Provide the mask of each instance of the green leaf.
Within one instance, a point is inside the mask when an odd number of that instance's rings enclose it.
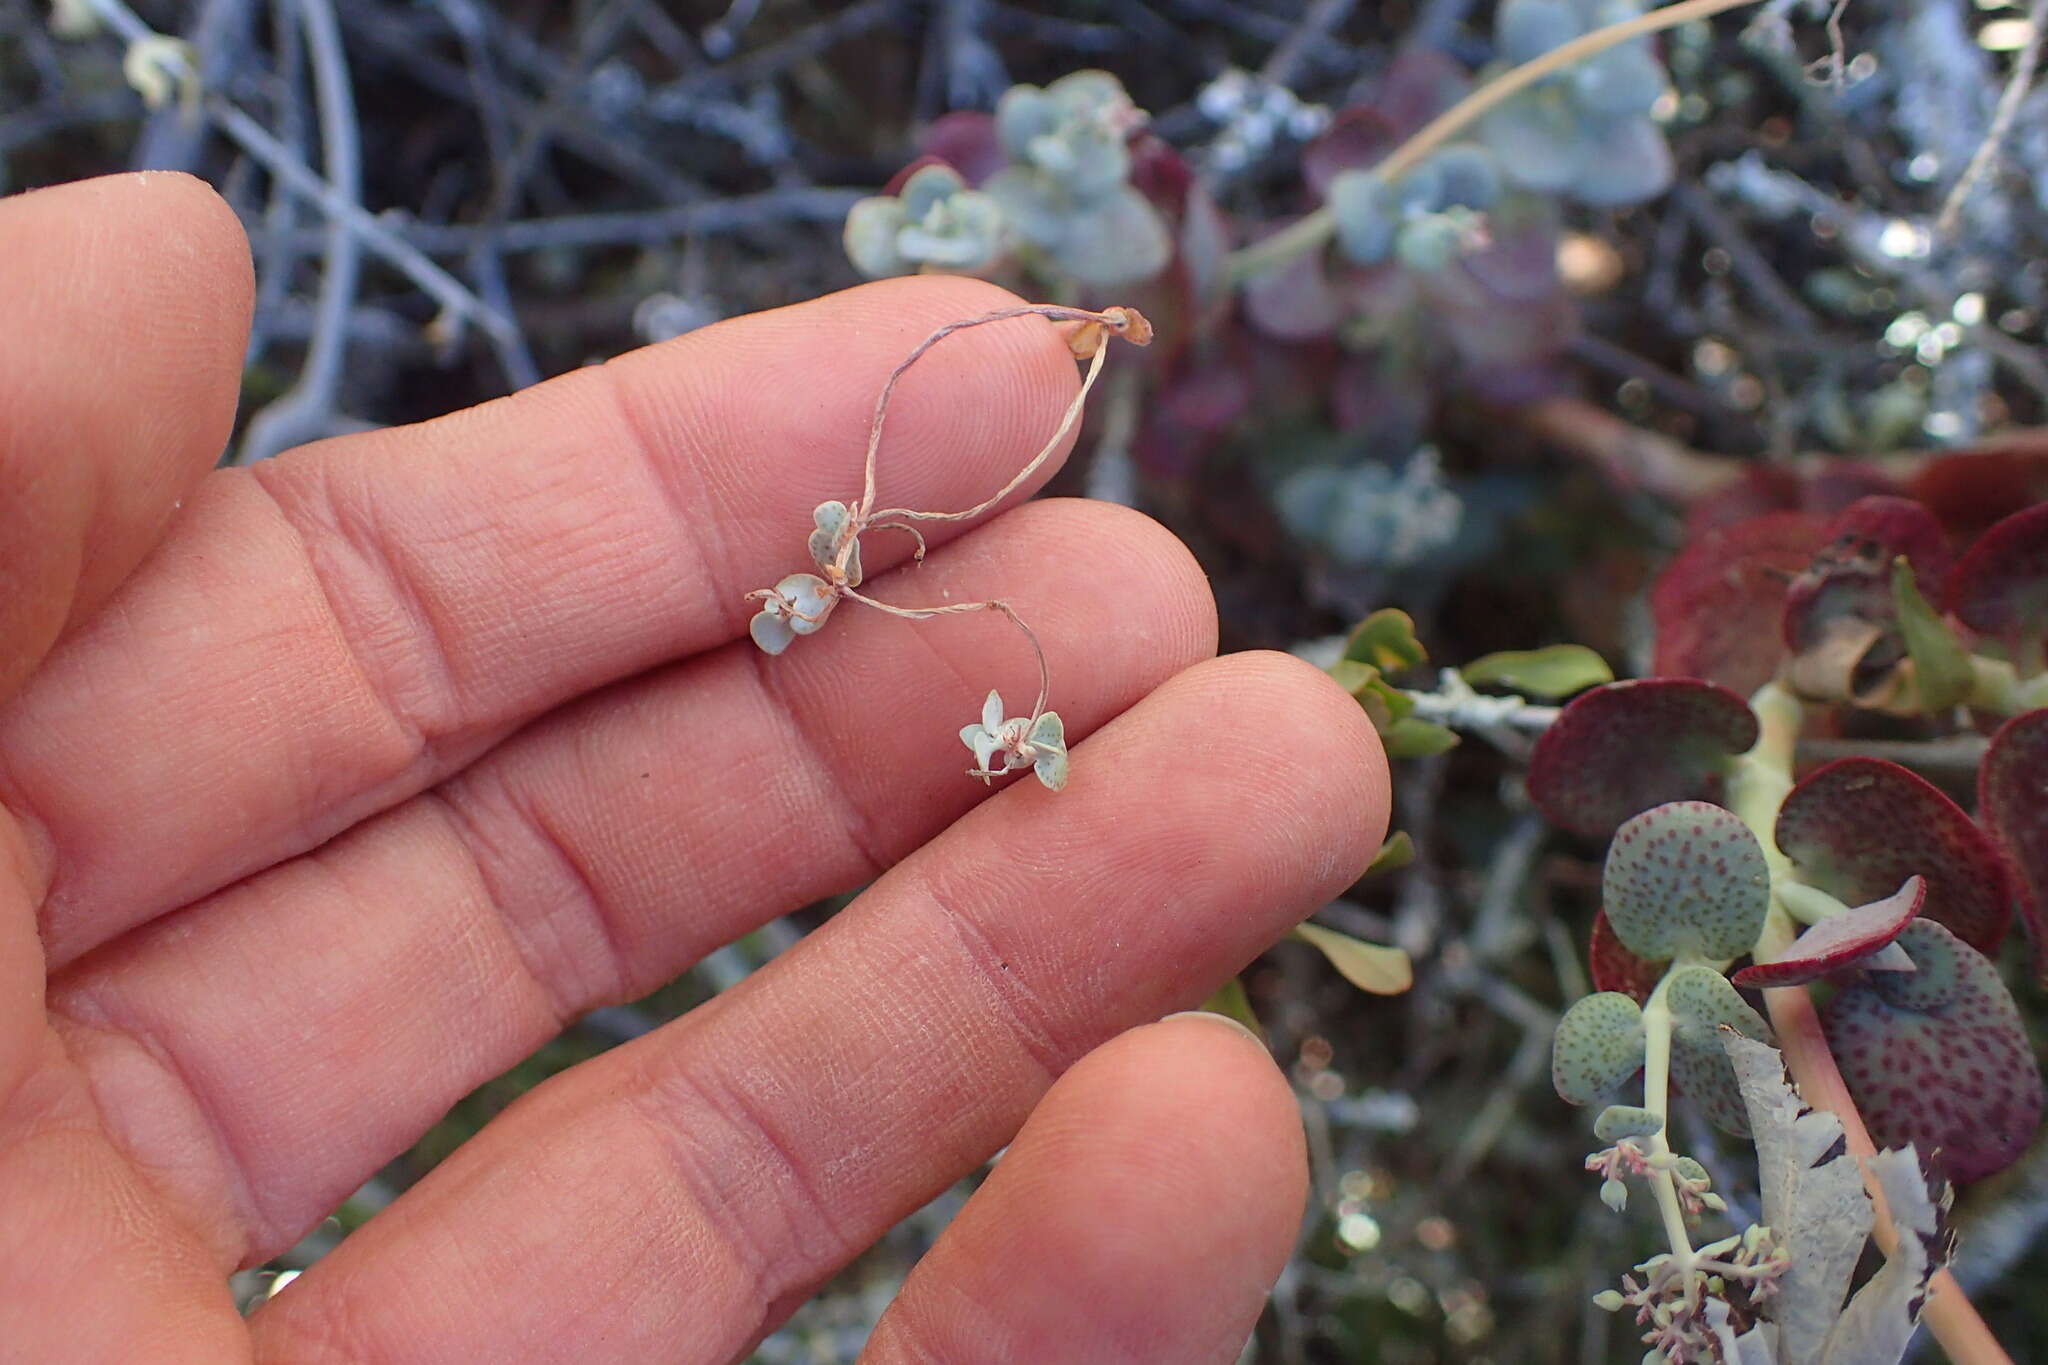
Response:
[[[1912,568],[1904,555],[1893,560],[1892,593],[1902,636],[1912,661],[1921,707],[1927,711],[1942,711],[1956,706],[1970,694],[1974,684],[1974,672],[1968,652],[1920,592]]]
[[[1378,995],[1401,994],[1409,989],[1413,979],[1412,966],[1407,954],[1399,949],[1364,942],[1343,933],[1310,923],[1302,923],[1293,932],[1294,937],[1317,948],[1346,979],[1361,990]]]
[[[1559,1096],[1571,1104],[1584,1105],[1603,1100],[1636,1074],[1645,1062],[1646,1033],[1641,1010],[1633,998],[1617,992],[1601,992],[1581,998],[1561,1017],[1553,1040],[1552,1079]]]
[[[1614,675],[1605,661],[1592,649],[1577,644],[1561,644],[1534,650],[1497,652],[1473,661],[1460,670],[1466,681],[1474,685],[1499,685],[1525,695],[1548,699],[1563,698],[1592,686],[1614,681]]]
[[[1406,831],[1395,831],[1385,841],[1368,866],[1365,875],[1397,870],[1411,864],[1415,857],[1416,851],[1412,840]]]
[[[1201,1006],[1202,1010],[1225,1016],[1245,1026],[1263,1041],[1266,1035],[1250,1003],[1241,979],[1233,976],[1212,994]]]
[[[1338,662],[1330,671],[1334,679],[1357,699],[1379,732],[1384,735],[1414,710],[1414,701],[1408,694],[1386,682],[1377,667],[1346,658]]]
[[[1409,717],[1397,721],[1382,731],[1382,742],[1390,758],[1414,758],[1429,757],[1448,751],[1460,742],[1458,734],[1448,728],[1438,724]]]
[[[1354,630],[1348,641],[1343,657],[1348,660],[1369,664],[1385,673],[1427,662],[1427,653],[1415,636],[1413,619],[1400,609],[1386,608],[1371,613]]]

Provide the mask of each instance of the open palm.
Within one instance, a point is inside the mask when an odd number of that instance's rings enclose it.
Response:
[[[1217,660],[1207,586],[1173,538],[1130,511],[1074,501],[1028,505],[937,544],[923,568],[868,566],[876,597],[920,601],[1004,594],[1038,627],[1076,752],[1066,792],[972,783],[956,733],[991,685],[1030,690],[1031,659],[1000,619],[914,623],[852,612],[771,662],[747,643],[748,591],[801,566],[812,506],[853,488],[879,381],[933,327],[1008,299],[976,281],[899,281],[732,322],[432,423],[328,441],[247,470],[207,472],[230,428],[250,302],[248,251],[232,215],[197,181],[126,175],[0,202],[0,1055],[0,1359],[39,1362],[730,1362],[885,1229],[1014,1138],[1012,1150],[913,1276],[868,1348],[873,1361],[1231,1361],[1291,1243],[1304,1186],[1291,1096],[1264,1054],[1228,1029],[1170,1019],[1359,873],[1382,833],[1385,771],[1359,708],[1308,667],[1270,654]],[[594,1007],[640,996],[769,918],[869,880],[873,887],[804,943],[710,1005],[543,1084],[245,1323],[225,1276],[285,1249],[466,1094]],[[965,506],[1000,484],[1053,429],[1077,379],[1055,330],[1030,317],[959,336],[900,388],[880,475],[893,503]]]

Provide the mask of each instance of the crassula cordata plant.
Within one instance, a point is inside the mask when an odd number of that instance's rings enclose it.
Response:
[[[1593,652],[1571,645],[1492,655],[1411,687],[1426,655],[1401,611],[1378,611],[1324,657],[1399,759],[1440,754],[1474,732],[1528,762],[1526,794],[1561,831],[1608,845],[1588,948],[1595,991],[1565,1012],[1554,1040],[1555,1089],[1590,1113],[1597,1194],[1615,1209],[1653,1207],[1668,1246],[1599,1298],[1635,1322],[1650,1365],[1885,1365],[1926,1321],[1956,1361],[2003,1360],[1946,1268],[1951,1189],[2005,1170],[2036,1138],[2044,1087],[2003,960],[2015,919],[2032,939],[2031,981],[2048,986],[2048,503],[2031,509],[1871,466],[1799,474],[1768,466],[1689,505],[1684,543],[1652,589],[1654,676],[1618,681]],[[1167,478],[1200,462],[1220,431],[1262,400],[1260,359],[1274,345],[1327,348],[1328,405],[1344,430],[1388,419],[1415,390],[1447,382],[1511,411],[1549,396],[1575,313],[1556,266],[1566,214],[1643,203],[1671,185],[1674,93],[1657,33],[1742,0],[1502,0],[1476,70],[1433,51],[1404,51],[1301,149],[1301,213],[1281,224],[1237,222],[1220,207],[1211,171],[1163,143],[1116,79],[1095,71],[1009,91],[992,114],[952,113],[931,126],[915,161],[847,220],[848,255],[868,276],[954,270],[1070,298],[1113,287],[1141,300],[1161,326],[1131,447],[1144,471]],[[1460,512],[1431,455],[1380,465],[1275,469],[1264,484],[1280,523],[1339,566],[1398,568],[1451,538]],[[859,584],[851,540],[906,514],[870,514],[862,503],[820,507],[812,572],[768,594],[764,646],[803,633]],[[1030,766],[1051,785],[1065,766],[1042,698],[1027,715],[1009,716],[997,697],[962,736],[981,776]],[[1761,1183],[1758,1215],[1740,1225],[1681,1136],[1686,1112],[1754,1144]],[[1406,957],[1309,924],[1299,933],[1368,990],[1404,988]],[[1376,866],[1397,868],[1413,849],[1397,834]],[[1366,526],[1379,513],[1419,548]],[[1241,989],[1213,1003],[1249,1019]]]
[[[1533,730],[1526,791],[1556,827],[1608,843],[1588,952],[1595,992],[1570,1006],[1554,1035],[1553,1084],[1564,1100],[1591,1109],[1599,1196],[1618,1212],[1646,1191],[1670,1245],[1599,1299],[1637,1322],[1651,1362],[1896,1362],[1923,1313],[1958,1360],[2002,1360],[1946,1270],[1948,1190],[2005,1170],[2033,1143],[2043,1117],[2043,1078],[1998,957],[2016,919],[2033,942],[2029,978],[2048,985],[2048,503],[2009,514],[1988,525],[1947,485],[1957,535],[1923,502],[1891,492],[1858,497],[1830,516],[1772,508],[1718,521],[1712,511],[1651,591],[1661,676],[1614,682],[1597,656],[1574,645],[1487,657],[1417,693],[1394,681],[1425,659],[1402,612],[1378,611],[1352,634],[1332,672],[1359,700],[1396,756],[1442,752],[1458,734]],[[1717,1128],[1755,1143],[1762,1173],[1762,1218],[1704,1240],[1698,1228],[1727,1207],[1671,1128],[1676,1095]],[[1916,738],[1869,745],[1901,757],[1953,749],[1976,759],[1961,801],[1901,762],[1857,745],[1888,725]],[[1866,1239],[1883,1248],[1883,1268],[1850,1294]],[[1562,708],[1530,701],[1578,693]]]

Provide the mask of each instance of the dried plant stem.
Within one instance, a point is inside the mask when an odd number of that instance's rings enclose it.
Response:
[[[1081,386],[1067,408],[1059,425],[1037,454],[999,490],[971,508],[951,513],[927,512],[904,508],[889,508],[873,513],[872,517],[893,522],[897,520],[957,521],[972,519],[998,504],[1030,478],[1060,447],[1078,419],[1089,394],[1102,370],[1108,349],[1105,344],[1095,351]]]
[[[865,595],[850,587],[840,586],[839,594],[889,615],[908,620],[925,620],[940,616],[959,615],[983,611],[994,611],[1003,615],[1025,635],[1034,653],[1039,674],[1039,691],[1029,718],[1035,723],[1044,713],[1049,695],[1049,663],[1037,635],[1009,603],[1001,600],[990,600],[931,607],[903,607],[885,603]]]
[[[1040,316],[1056,322],[1064,321],[1096,323],[1113,333],[1122,333],[1131,327],[1129,310],[1098,312],[1056,305],[1024,305],[949,323],[932,332],[892,371],[879,394],[865,455],[862,494],[857,510],[874,507],[876,492],[876,463],[890,401],[900,379],[923,355],[944,339],[963,330],[1023,316]],[[1072,407],[1061,429],[1062,437],[1079,410]],[[876,515],[877,519],[904,514],[893,509]],[[1033,467],[1047,456],[1042,453]],[[932,514],[911,513],[926,518]]]
[[[1952,233],[1970,195],[1997,155],[2033,82],[2044,40],[2044,28],[2048,28],[2048,0],[2033,0],[2028,12],[2030,31],[2027,42],[2016,57],[2011,75],[1996,107],[1991,128],[1945,199],[1933,229],[1935,237],[1945,237]]]
[[[1755,951],[1756,961],[1768,962],[1784,955],[1799,929],[1778,899],[1775,888],[1790,879],[1792,865],[1774,842],[1776,814],[1792,784],[1792,767],[1803,716],[1802,705],[1775,684],[1767,684],[1750,699],[1762,727],[1757,745],[1740,760],[1729,784],[1729,806],[1743,818],[1761,845],[1774,888],[1765,926]],[[1814,1109],[1832,1114],[1841,1123],[1847,1150],[1858,1158],[1874,1211],[1874,1238],[1887,1256],[1894,1255],[1900,1235],[1881,1188],[1864,1161],[1877,1152],[1833,1056],[1811,998],[1804,985],[1764,990],[1765,1003],[1786,1064],[1803,1100]],[[2011,1365],[2010,1357],[1998,1343],[1951,1272],[1944,1268],[1935,1271],[1922,1317],[1954,1365]]]
[[[1443,143],[1523,89],[1583,59],[1631,39],[1752,3],[1758,0],[1684,0],[1588,33],[1494,78],[1427,123],[1372,169],[1386,180],[1398,180]],[[1326,204],[1279,232],[1233,255],[1228,267],[1231,280],[1239,282],[1321,246],[1335,233],[1335,212]]]

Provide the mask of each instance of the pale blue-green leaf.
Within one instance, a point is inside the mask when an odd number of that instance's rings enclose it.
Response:
[[[901,202],[892,197],[876,196],[857,201],[849,211],[843,231],[843,241],[849,260],[867,278],[881,278],[908,273],[912,267],[897,250],[897,237],[906,220]]]

